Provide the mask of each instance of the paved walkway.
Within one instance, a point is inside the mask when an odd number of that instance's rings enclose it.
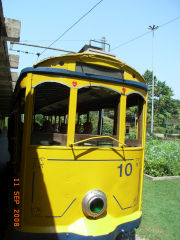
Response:
[[[7,176],[5,170],[6,167],[10,157],[9,154],[8,149],[8,145],[7,132],[4,132],[0,133],[0,176],[1,188],[0,207],[1,218],[0,219],[0,239],[4,238],[3,237],[4,228],[5,228],[7,220],[6,216],[7,204],[7,197],[6,199],[7,193]]]

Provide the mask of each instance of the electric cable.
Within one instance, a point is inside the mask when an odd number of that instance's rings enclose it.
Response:
[[[85,17],[94,9],[104,0],[100,0],[99,2],[94,5],[91,9],[82,16],[73,24],[66,30],[55,40],[47,47],[50,47],[55,43],[58,41],[68,32],[76,25]],[[45,49],[40,55],[44,53],[47,49]]]
[[[175,18],[170,20],[169,21],[158,26],[158,28],[164,27],[164,26],[169,24],[179,19],[180,19],[180,16],[179,16]]]
[[[11,51],[13,51],[19,53],[30,54],[39,56],[40,53],[36,53],[27,51],[18,50],[12,49],[8,49]]]
[[[146,32],[136,37],[132,38],[132,39],[125,42],[121,44],[114,48],[111,49],[114,50],[129,43],[134,41],[150,33],[150,31],[146,31]]]
[[[152,30],[148,30],[150,31],[146,31],[146,32],[142,34],[127,41],[111,49],[114,50],[125,45],[138,39],[145,36],[146,35],[150,33],[151,33]],[[164,23],[158,26],[158,29],[167,25],[179,19],[180,19],[180,16],[177,17],[172,19],[167,22]]]

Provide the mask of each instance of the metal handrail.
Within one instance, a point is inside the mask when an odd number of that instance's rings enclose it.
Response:
[[[105,138],[109,138],[121,144],[123,148],[125,146],[127,145],[114,138],[110,136],[95,136],[97,137],[92,137],[79,141],[72,143],[71,146],[73,146],[77,144],[81,143],[94,139]]]

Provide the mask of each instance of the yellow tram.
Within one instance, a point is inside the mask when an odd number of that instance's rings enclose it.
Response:
[[[139,226],[142,214],[141,208],[146,122],[147,100],[147,86],[142,76],[134,69],[110,55],[88,46],[78,53],[49,58],[42,61],[29,68],[24,69],[21,73],[16,86],[13,99],[13,109],[10,121],[10,128],[9,139],[17,139],[10,144],[11,160],[13,164],[15,174],[14,183],[14,207],[15,211],[11,221],[15,231],[11,232],[11,239],[27,240],[46,239],[78,240],[91,239],[103,240],[134,239],[134,229]],[[131,124],[131,128],[126,129]]]

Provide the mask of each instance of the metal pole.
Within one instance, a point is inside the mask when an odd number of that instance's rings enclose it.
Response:
[[[10,42],[10,49],[11,51],[14,44],[19,45],[21,45],[33,47],[42,48],[51,50],[60,51],[72,53],[76,53],[77,52],[67,50],[54,48],[42,46],[39,45],[29,44],[21,42]]]
[[[154,30],[152,30],[152,107],[151,122],[151,134],[153,133],[154,123]]]
[[[152,32],[152,105],[151,120],[151,134],[153,133],[154,123],[154,30],[158,29],[158,26],[152,25],[154,26],[149,26],[148,30],[149,28]]]
[[[166,137],[167,139],[168,131],[168,115],[167,113],[166,124]]]
[[[105,37],[102,37],[101,41],[102,43],[102,50],[105,51],[105,45],[106,41]]]
[[[136,130],[137,121],[136,123],[137,118],[136,117],[136,112],[134,116],[135,122],[135,128]]]
[[[104,113],[104,109],[101,110],[101,114],[100,118],[101,116],[100,121],[100,135],[103,135],[103,121]]]

